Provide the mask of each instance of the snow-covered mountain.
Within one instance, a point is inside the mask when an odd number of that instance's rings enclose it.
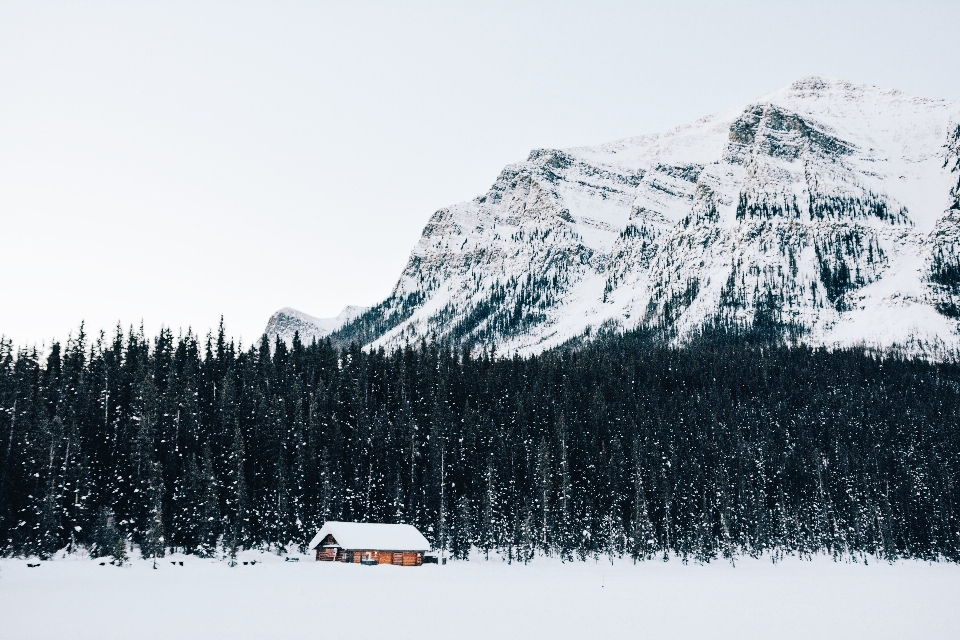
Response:
[[[539,351],[604,329],[621,330],[644,324],[659,326],[680,342],[707,324],[779,325],[810,344],[864,344],[930,353],[957,347],[960,285],[960,104],[828,78],[811,76],[746,104],[669,131],[591,147],[534,150],[526,161],[506,167],[488,192],[473,200],[439,210],[431,217],[391,296],[334,333],[334,338],[390,347],[425,337],[445,338],[457,343],[496,344],[500,353]]]
[[[264,331],[272,343],[278,336],[289,345],[292,341],[294,334],[298,332],[303,343],[308,344],[315,340],[320,340],[356,318],[369,309],[369,307],[353,306],[347,306],[336,316],[332,318],[317,318],[288,307],[281,309],[271,316]]]

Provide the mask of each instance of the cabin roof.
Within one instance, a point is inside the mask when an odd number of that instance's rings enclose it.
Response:
[[[357,523],[350,522],[327,521],[308,545],[311,550],[317,548],[328,534],[332,534],[337,543],[341,548],[349,550],[428,551],[431,549],[430,544],[414,526],[406,524]]]

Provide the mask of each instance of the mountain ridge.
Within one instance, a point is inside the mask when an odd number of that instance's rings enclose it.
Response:
[[[650,325],[680,343],[708,325],[774,326],[811,345],[863,345],[932,355],[957,349],[960,300],[960,232],[960,104],[814,75],[758,98],[668,131],[586,147],[533,150],[525,161],[506,166],[486,194],[434,212],[389,298],[329,334],[332,340],[388,347],[422,339],[440,339],[457,344],[496,345],[499,353],[532,353],[605,330],[618,331]]]

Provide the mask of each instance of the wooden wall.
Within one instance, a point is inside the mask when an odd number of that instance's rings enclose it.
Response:
[[[316,559],[320,561],[334,561],[360,563],[370,552],[371,560],[375,560],[379,564],[388,564],[402,566],[422,566],[423,552],[402,552],[367,550],[348,551],[332,548],[317,548]]]
[[[325,548],[319,547],[316,551],[316,559],[319,561],[333,561],[338,559],[338,549],[334,548]]]

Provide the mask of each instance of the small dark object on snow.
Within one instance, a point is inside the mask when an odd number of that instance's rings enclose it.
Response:
[[[294,558],[286,557],[285,560],[285,562],[298,562],[299,560],[299,558]]]
[[[184,562],[183,564],[183,561],[179,561],[179,565],[182,566],[183,566]]]
[[[244,560],[243,565],[248,565],[248,563],[249,562],[245,561]]]
[[[438,564],[438,560],[437,556],[425,555],[424,555],[422,560],[423,564]]]
[[[255,565],[257,561],[253,560],[255,561],[251,561],[251,565]]]
[[[105,566],[106,564],[106,562],[102,562],[98,564],[101,566]]]
[[[30,568],[33,568],[38,567],[41,565],[38,563],[29,563],[26,565]]]
[[[176,562],[175,561],[171,561],[172,566],[173,565],[176,565]],[[103,564],[102,562],[101,564]]]

